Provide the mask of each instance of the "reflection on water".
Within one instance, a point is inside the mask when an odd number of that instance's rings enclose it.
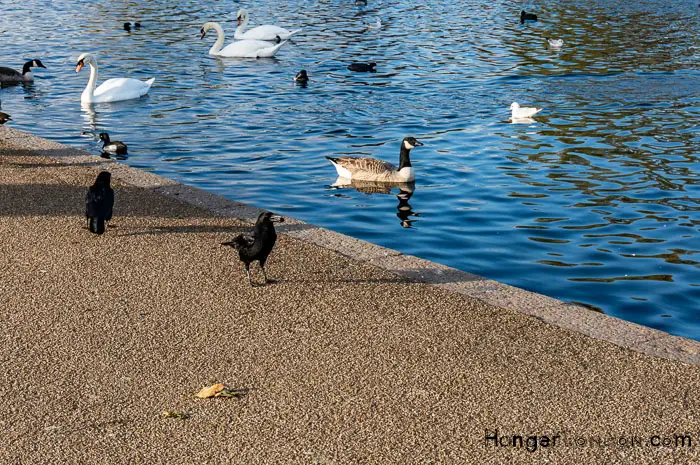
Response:
[[[405,228],[414,228],[413,223],[418,220],[414,219],[421,215],[413,211],[409,202],[415,191],[415,183],[398,183],[380,182],[361,180],[352,180],[342,177],[338,177],[331,187],[335,189],[342,189],[353,188],[358,192],[370,195],[374,194],[395,195],[398,201],[396,216],[400,219],[400,225]],[[340,195],[334,193],[334,196],[339,197]]]
[[[0,65],[16,66],[27,57],[39,57],[46,66],[33,83],[0,89],[3,110],[13,116],[10,125],[100,154],[96,134],[104,130],[131,147],[128,163],[218,193],[409,253],[678,334],[700,339],[700,245],[697,238],[700,227],[700,130],[699,80],[700,18],[696,2],[655,0],[591,2],[587,0],[555,1],[526,5],[478,0],[443,2],[371,1],[361,8],[347,2],[255,2],[255,22],[304,29],[271,60],[218,59],[207,56],[210,45],[197,34],[205,21],[219,21],[232,37],[237,7],[229,2],[170,1],[122,2],[56,0],[48,11],[44,1],[30,0],[3,4],[0,30],[5,30]],[[409,134],[428,144],[411,155],[419,197],[394,186],[390,195],[368,195],[360,189],[329,189],[336,172],[323,156],[366,156],[395,161],[397,144]],[[75,58],[84,51],[100,52],[101,79],[123,76],[157,79],[147,98],[81,109],[79,97],[88,78],[75,74]],[[508,124],[511,102],[544,108],[530,124]],[[348,63],[376,61],[378,73],[352,73]],[[538,15],[538,23],[519,24],[520,7]],[[311,78],[307,87],[296,86],[292,77],[305,68]],[[126,34],[122,22],[139,19],[144,27]],[[553,51],[543,37],[563,38],[564,47]],[[381,29],[367,30],[380,17]],[[418,203],[420,217],[410,206]]]

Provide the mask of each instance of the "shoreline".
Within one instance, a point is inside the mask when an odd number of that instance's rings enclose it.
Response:
[[[700,366],[700,342],[658,330],[546,296],[512,286],[354,238],[286,216],[287,224],[277,228],[279,232],[339,253],[346,257],[373,265],[413,281],[434,285],[501,308],[514,310],[558,327],[573,331],[645,354]],[[112,175],[133,186],[151,189],[155,192],[211,211],[217,214],[237,218],[252,224],[263,209],[239,202],[126,165],[114,160],[104,160],[86,152],[36,136],[30,133],[1,126],[0,131],[0,142],[66,163],[89,163],[100,169],[110,169]]]

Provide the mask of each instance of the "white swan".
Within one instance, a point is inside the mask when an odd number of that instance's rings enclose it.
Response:
[[[278,36],[281,40],[285,40],[293,35],[301,31],[301,29],[299,29],[292,31],[273,25],[262,25],[246,31],[244,31],[248,24],[249,19],[247,11],[243,8],[240,8],[237,14],[237,22],[238,26],[233,37],[237,40],[267,40],[274,41]]]
[[[200,31],[202,40],[205,36],[207,31],[211,29],[215,29],[217,33],[217,39],[215,43],[209,51],[209,55],[223,57],[256,58],[273,57],[276,53],[287,41],[284,41],[278,44],[273,44],[267,41],[255,40],[243,40],[232,43],[222,49],[225,38],[224,32],[221,26],[215,22],[206,22]]]
[[[103,103],[135,99],[147,94],[156,78],[145,81],[129,78],[118,78],[108,79],[96,88],[96,84],[98,72],[98,68],[96,60],[94,56],[88,53],[84,53],[79,56],[76,69],[76,73],[80,71],[86,63],[90,66],[90,77],[88,83],[81,96],[81,102],[88,103]]]
[[[334,158],[326,156],[336,169],[338,176],[348,180],[373,181],[379,182],[402,183],[411,182],[415,180],[415,174],[410,161],[409,152],[416,146],[424,145],[413,137],[405,137],[402,142],[400,154],[400,163],[398,168],[393,164],[380,160],[372,158],[344,157]]]

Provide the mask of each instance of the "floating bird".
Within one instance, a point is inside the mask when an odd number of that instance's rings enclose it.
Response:
[[[368,1],[366,0],[355,0],[355,5],[360,6],[366,6],[368,3]]]
[[[96,58],[87,52],[79,56],[76,68],[76,73],[80,71],[86,63],[90,66],[90,75],[88,83],[81,95],[81,102],[88,103],[99,103],[120,101],[134,99],[138,98],[148,93],[155,79],[153,78],[143,81],[131,78],[118,78],[108,79],[96,88],[96,84],[98,73],[98,68]]]
[[[134,27],[136,29],[140,29],[141,27],[141,23],[139,22],[135,22]]]
[[[399,167],[384,161],[372,158],[344,157],[334,158],[330,157],[326,157],[333,165],[336,169],[338,176],[351,180],[379,181],[380,182],[410,182],[415,180],[415,174],[410,161],[409,152],[416,146],[424,145],[413,137],[407,137],[403,139],[401,147]]]
[[[105,223],[111,220],[113,211],[114,199],[114,194],[113,190],[110,186],[111,174],[106,171],[101,171],[97,177],[94,184],[88,189],[85,200],[85,214],[87,221],[87,226],[91,233],[102,234],[105,232]]]
[[[277,237],[274,226],[274,222],[282,222],[285,220],[280,216],[274,215],[270,212],[263,212],[258,216],[252,235],[238,235],[232,241],[221,243],[223,245],[232,247],[238,251],[240,260],[244,263],[250,285],[253,286],[250,274],[250,263],[257,260],[259,264],[265,279],[265,283],[269,282],[264,269],[265,263],[275,244]]]
[[[526,107],[521,107],[517,102],[513,102],[510,107],[512,114],[511,116],[512,120],[526,119],[531,117],[542,110],[542,108]]]
[[[103,151],[109,153],[120,155],[127,155],[127,145],[120,141],[111,141],[108,132],[103,132],[99,134],[100,141],[103,141]]]
[[[301,84],[307,84],[309,80],[306,70],[302,69],[297,74],[294,78],[294,81]]]
[[[6,123],[11,120],[11,118],[9,114],[2,112],[0,112],[0,125],[4,125]]]
[[[0,67],[0,82],[29,82],[34,80],[31,70],[32,67],[38,67],[46,69],[46,68],[40,60],[36,59],[25,62],[21,73],[11,68],[5,67]]]
[[[129,22],[125,22],[123,25],[123,29],[128,32],[132,31],[131,30],[131,23]]]
[[[218,23],[214,22],[206,22],[200,30],[202,40],[205,36],[207,31],[213,28],[217,33],[217,39],[215,43],[209,50],[209,55],[223,57],[254,58],[273,57],[277,52],[287,41],[276,44],[276,45],[266,41],[256,40],[242,40],[234,42],[222,49],[225,39],[224,31]],[[281,41],[280,37],[276,37],[277,42]]]
[[[348,66],[348,70],[349,70],[357,72],[376,72],[376,63],[374,62],[370,62],[368,63],[353,63]]]
[[[382,27],[381,19],[378,17],[377,16],[375,24],[367,24],[366,27],[368,30],[379,29]]]
[[[526,21],[537,21],[537,16],[534,14],[525,12],[523,9],[521,12],[520,19],[520,23],[522,24]]]
[[[552,49],[559,49],[563,46],[564,42],[562,39],[559,39],[545,38]]]
[[[243,8],[238,10],[237,17],[237,22],[238,26],[234,34],[234,39],[239,40],[252,40],[275,41],[278,36],[282,40],[288,39],[293,35],[301,31],[301,29],[291,31],[281,27],[273,25],[261,25],[246,31],[245,30],[248,24],[249,18],[247,11]]]

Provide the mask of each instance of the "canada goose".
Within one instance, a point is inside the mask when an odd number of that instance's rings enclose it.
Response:
[[[114,192],[110,185],[111,175],[108,171],[101,171],[98,175],[94,183],[88,190],[85,200],[85,213],[88,229],[95,234],[103,234],[105,231],[105,223],[111,220],[113,211],[114,199]]]
[[[294,78],[294,81],[301,84],[307,84],[309,79],[306,70],[302,69]]]
[[[109,153],[120,155],[127,155],[127,145],[120,141],[111,141],[108,132],[103,132],[98,135],[100,139],[103,143],[103,151]]]
[[[517,102],[513,102],[510,107],[512,112],[511,116],[512,120],[514,120],[530,118],[542,110],[542,108],[526,107],[521,107]]]
[[[407,137],[402,140],[400,155],[400,163],[398,168],[393,164],[380,160],[372,158],[344,157],[334,158],[330,157],[326,157],[333,165],[336,169],[338,175],[349,180],[360,180],[386,182],[410,182],[415,180],[415,174],[410,161],[409,153],[414,147],[424,145],[413,137]]]
[[[250,263],[257,260],[258,261],[264,277],[265,283],[269,282],[264,269],[265,263],[275,244],[277,236],[274,226],[274,222],[284,222],[284,218],[278,215],[274,215],[270,212],[262,212],[257,219],[252,235],[238,235],[232,241],[222,243],[222,245],[233,247],[234,249],[238,250],[240,259],[244,264],[250,285],[253,286],[250,274]]]
[[[348,66],[348,70],[354,71],[357,72],[376,72],[375,68],[377,63],[373,62],[368,62],[370,63],[353,63]]]
[[[117,78],[109,79],[104,82],[97,88],[96,84],[98,73],[98,68],[96,58],[92,55],[88,53],[83,53],[78,58],[76,69],[76,73],[80,71],[87,63],[90,67],[90,75],[88,83],[81,95],[81,102],[88,103],[99,103],[120,101],[134,99],[138,98],[148,93],[155,79],[154,77],[146,81],[130,78]]]
[[[33,75],[31,71],[31,67],[38,67],[46,69],[46,68],[40,60],[36,59],[25,62],[21,73],[11,68],[5,67],[0,67],[0,82],[28,82],[33,81]]]
[[[537,21],[537,17],[536,15],[531,13],[526,13],[523,9],[521,12],[520,19],[520,23],[522,24],[526,21]]]

